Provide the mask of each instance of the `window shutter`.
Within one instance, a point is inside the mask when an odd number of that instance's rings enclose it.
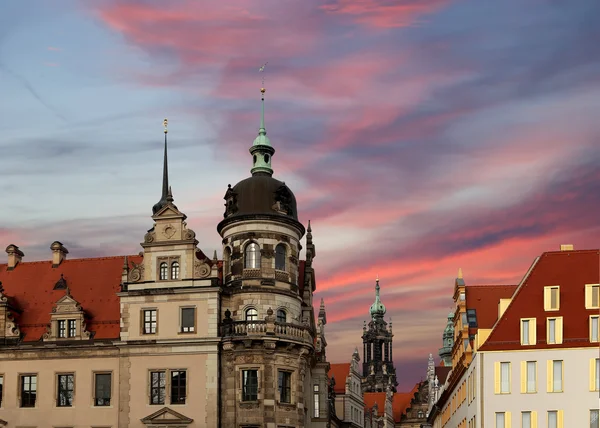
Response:
[[[536,428],[538,427],[537,422],[537,412],[535,411],[531,411],[531,428]]]
[[[521,393],[526,393],[527,389],[527,362],[525,361],[521,361],[521,389]]]
[[[550,289],[547,287],[545,287],[544,290],[544,307],[546,311],[550,308]]]
[[[511,413],[510,411],[506,411],[505,414],[505,428],[511,428]]]
[[[547,392],[552,392],[553,390],[553,361],[551,360],[547,360]]]
[[[562,344],[563,340],[563,325],[562,321],[563,321],[562,317],[556,319],[556,343],[558,344]]]
[[[596,387],[595,383],[596,375],[596,358],[591,358],[589,364],[589,375],[590,373],[589,382],[589,390],[591,391],[595,391]]]
[[[501,383],[500,362],[495,362],[494,365],[494,378],[495,382],[494,387],[495,394],[499,394],[501,390]]]
[[[585,290],[585,305],[586,309],[587,309],[591,308],[592,298],[591,294],[592,288],[590,285],[586,285]]]
[[[529,334],[530,344],[534,345],[537,343],[536,336],[536,319],[534,318],[535,319],[531,319],[529,323]]]
[[[557,424],[558,428],[564,428],[563,425],[563,410],[558,410],[557,415],[557,420],[558,418]]]

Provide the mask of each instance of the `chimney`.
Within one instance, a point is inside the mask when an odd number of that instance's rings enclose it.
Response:
[[[561,244],[560,247],[560,251],[573,251],[574,249],[574,248],[573,244]]]
[[[17,264],[21,262],[24,254],[16,245],[12,244],[6,248],[6,252],[8,255],[8,263],[7,270],[13,270]]]
[[[63,260],[65,260],[68,253],[67,247],[64,247],[62,243],[58,241],[52,243],[50,248],[52,251],[52,266],[53,268],[57,267],[61,264]]]

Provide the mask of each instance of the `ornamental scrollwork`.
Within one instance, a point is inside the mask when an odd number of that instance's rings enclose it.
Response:
[[[209,276],[210,276],[211,270],[210,266],[206,263],[206,259],[204,260],[198,260],[194,261],[194,277],[197,278],[205,278]]]
[[[133,266],[129,273],[128,278],[130,282],[136,282],[140,281],[144,279],[144,268],[143,263],[137,264],[135,262],[131,262]]]

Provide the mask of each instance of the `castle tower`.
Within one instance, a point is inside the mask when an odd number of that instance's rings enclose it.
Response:
[[[393,336],[392,332],[391,321],[389,326],[384,320],[386,309],[380,299],[380,290],[379,279],[377,279],[375,289],[375,301],[371,306],[370,310],[371,320],[367,327],[366,322],[364,327],[362,336],[364,348],[363,361],[363,390],[366,392],[384,392],[389,389],[395,393],[398,384],[396,380],[396,372],[393,363],[392,340]]]
[[[441,363],[443,366],[452,367],[452,351],[454,343],[454,312],[449,312],[447,319],[447,324],[444,330],[443,335],[443,346],[439,350],[438,354],[441,359]]]
[[[275,151],[267,135],[264,119],[264,88],[262,88],[260,125],[258,134],[250,150],[253,164],[250,177],[226,189],[224,219],[216,226],[223,243],[223,283],[220,316],[222,340],[221,371],[220,381],[222,426],[238,427],[241,423],[254,426],[321,426],[327,419],[327,375],[328,365],[325,360],[325,346],[324,327],[326,320],[324,305],[320,307],[318,329],[315,323],[312,301],[312,295],[315,288],[312,259],[316,255],[309,225],[306,262],[298,262],[305,228],[298,220],[295,196],[285,183],[273,178],[272,159]]]

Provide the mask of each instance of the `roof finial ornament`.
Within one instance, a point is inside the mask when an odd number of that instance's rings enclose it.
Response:
[[[458,270],[458,274],[457,278],[459,279],[463,279],[463,277],[462,268],[459,268]]]

